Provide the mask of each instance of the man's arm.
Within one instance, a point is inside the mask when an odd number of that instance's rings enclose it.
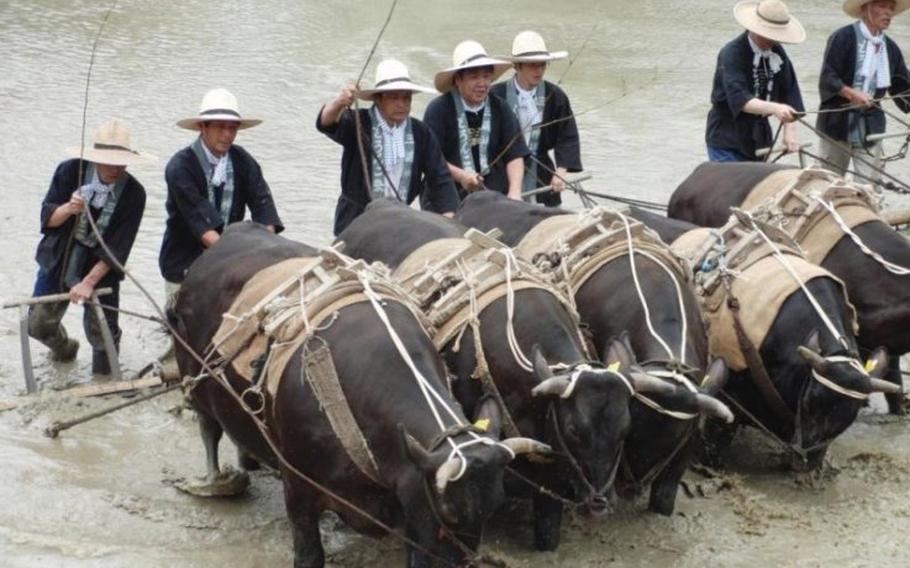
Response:
[[[90,298],[98,284],[110,271],[110,267],[103,261],[98,261],[84,278],[77,284],[72,287],[69,292],[70,301],[77,304],[81,304]]]
[[[508,197],[512,199],[522,200],[522,188],[524,172],[524,159],[520,156],[509,161],[506,166],[506,170],[508,179]]]

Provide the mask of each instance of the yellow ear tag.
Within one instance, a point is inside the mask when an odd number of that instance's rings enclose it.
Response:
[[[704,387],[708,381],[710,377],[708,374],[706,374],[701,382],[699,386],[702,387]]]
[[[864,367],[866,372],[870,373],[875,369],[877,365],[877,361],[874,359],[869,358],[866,362]]]
[[[610,363],[607,369],[608,371],[613,372],[618,372],[621,366],[619,361],[615,361],[617,362]]]
[[[475,422],[474,426],[478,429],[485,432],[488,430],[490,423],[490,419],[484,418],[485,419],[480,419]]]

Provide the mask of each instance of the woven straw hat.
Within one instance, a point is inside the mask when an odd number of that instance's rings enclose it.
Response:
[[[444,93],[450,91],[453,87],[453,77],[459,71],[466,69],[490,66],[494,67],[493,81],[512,66],[510,62],[489,57],[483,46],[475,41],[467,40],[458,44],[453,51],[453,66],[437,73],[434,79],[434,83],[437,90]]]
[[[568,57],[568,51],[551,52],[547,50],[546,45],[541,35],[533,31],[521,31],[513,40],[511,56],[506,57],[502,57],[502,59],[516,63],[523,63],[546,62],[564,59]]]
[[[875,0],[846,0],[843,4],[843,11],[855,19],[862,19],[862,7]],[[900,14],[910,8],[910,0],[897,0],[895,6],[894,15]]]
[[[203,122],[214,121],[228,121],[237,122],[240,130],[259,125],[263,120],[242,118],[240,114],[236,97],[224,88],[217,88],[209,91],[204,96],[197,116],[183,119],[177,122],[177,126],[189,130],[199,131]]]
[[[791,15],[786,5],[780,0],[744,0],[736,4],[734,11],[734,17],[743,27],[752,32],[775,42],[792,44],[801,43],[806,39],[806,33],[800,22]]]
[[[407,67],[400,61],[393,59],[385,59],[378,64],[375,71],[375,79],[373,88],[358,90],[357,97],[366,100],[371,100],[374,95],[384,92],[395,91],[408,91],[416,93],[439,94],[435,89],[418,85],[412,82]]]
[[[112,119],[100,125],[95,134],[93,144],[82,147],[74,146],[66,148],[66,153],[75,157],[81,157],[87,161],[103,165],[126,166],[153,162],[158,159],[154,156],[136,151],[131,145],[131,137],[129,129],[126,124],[118,119]]]

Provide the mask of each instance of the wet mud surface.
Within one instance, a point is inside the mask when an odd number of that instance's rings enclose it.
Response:
[[[0,531],[0,559],[9,567],[62,566],[210,566],[245,567],[289,565],[293,555],[280,482],[275,472],[251,471],[248,491],[232,498],[198,498],[176,488],[204,474],[204,455],[194,414],[176,392],[63,432],[57,440],[44,437],[43,429],[53,421],[71,418],[123,400],[119,396],[75,401],[54,397],[0,413]],[[531,550],[530,508],[527,502],[511,501],[489,523],[483,552],[510,567],[580,566],[828,566],[900,566],[910,564],[910,550],[902,537],[910,526],[910,420],[883,415],[883,400],[877,400],[834,445],[822,473],[797,475],[786,470],[787,457],[753,430],[741,433],[725,456],[725,469],[697,468],[686,475],[673,516],[665,517],[646,512],[646,498],[621,502],[611,516],[598,520],[568,515],[559,551],[541,554]],[[375,540],[357,535],[330,513],[322,521],[328,566],[403,566],[404,550],[393,538]],[[236,463],[236,454],[230,442],[222,441],[223,464]]]

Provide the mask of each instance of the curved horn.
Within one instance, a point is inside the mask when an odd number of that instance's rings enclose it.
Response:
[[[657,394],[670,394],[674,391],[676,387],[670,383],[665,381],[640,372],[630,371],[628,375],[631,381],[632,385],[636,392],[645,392]]]
[[[461,469],[461,458],[453,457],[442,464],[438,469],[435,476],[436,482],[436,488],[439,494],[443,494],[447,485],[458,473]]]
[[[879,392],[887,394],[903,394],[903,389],[898,385],[888,381],[876,378],[870,378],[872,392]]]
[[[501,443],[510,449],[515,455],[532,454],[549,454],[553,451],[549,445],[530,438],[516,437],[501,440]]]
[[[802,357],[818,372],[824,374],[827,370],[827,362],[820,354],[808,347],[800,345],[797,349],[798,354]]]
[[[546,360],[543,355],[539,344],[534,344],[532,348],[532,354],[533,366],[535,373],[541,380],[545,380],[554,376]]]
[[[564,375],[559,375],[545,380],[533,388],[531,393],[534,397],[551,395],[552,396],[561,396],[566,390],[570,382],[570,378]]]
[[[696,395],[698,406],[701,412],[705,414],[722,420],[729,424],[734,421],[734,416],[728,407],[723,403],[713,397],[699,393]]]

